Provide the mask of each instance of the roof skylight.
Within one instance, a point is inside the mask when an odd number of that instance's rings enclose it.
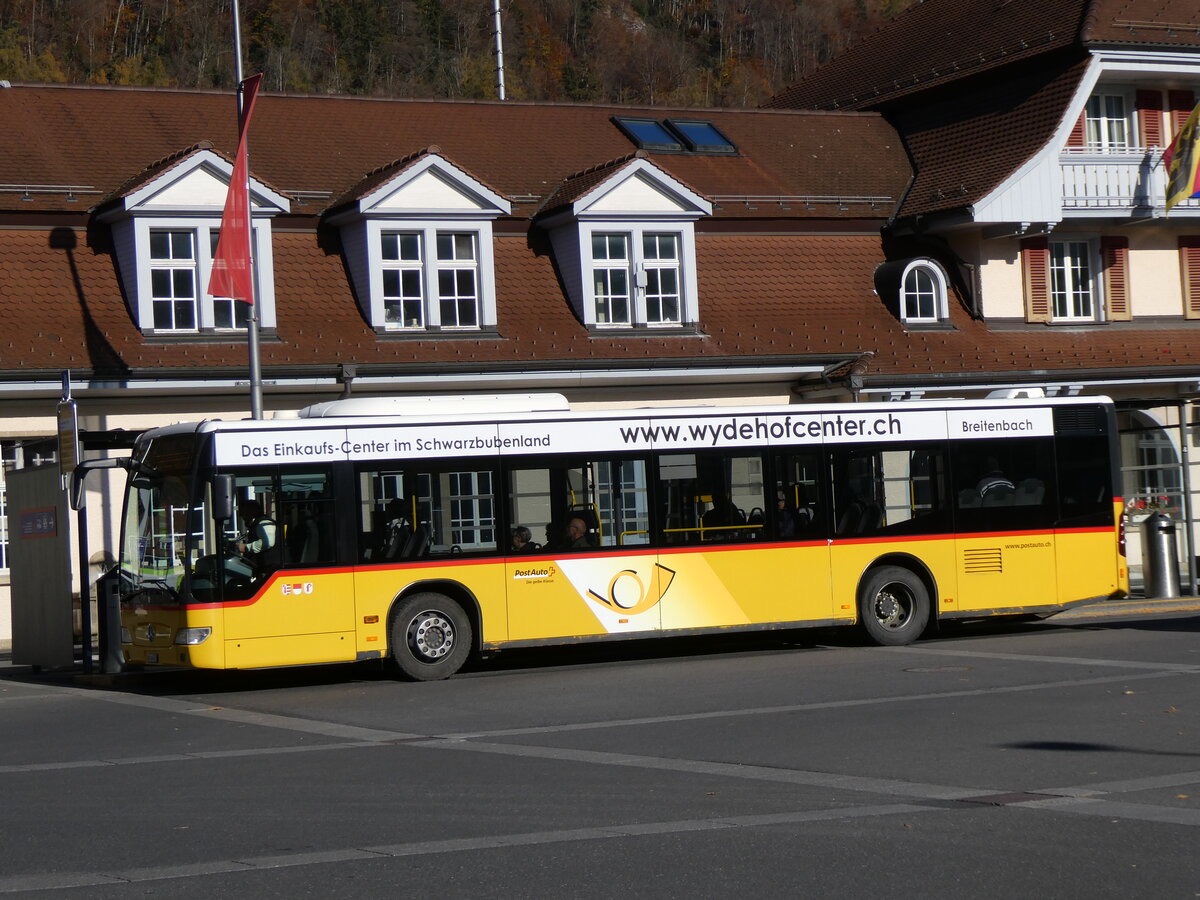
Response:
[[[612,120],[640,149],[649,150],[681,152],[684,148],[679,137],[668,130],[665,124],[655,119],[617,116]]]

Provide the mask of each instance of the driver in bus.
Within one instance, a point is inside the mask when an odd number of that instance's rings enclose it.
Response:
[[[276,522],[265,514],[261,503],[256,499],[251,498],[243,501],[238,506],[239,517],[244,525],[244,531],[236,543],[237,551],[249,561],[256,573],[264,573],[278,568],[281,562],[280,548],[277,540],[278,530]]]

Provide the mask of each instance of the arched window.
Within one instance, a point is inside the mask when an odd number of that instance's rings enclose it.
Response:
[[[901,280],[900,301],[901,318],[907,323],[936,323],[947,319],[947,283],[945,275],[940,266],[928,259],[918,259],[912,261],[905,269]]]

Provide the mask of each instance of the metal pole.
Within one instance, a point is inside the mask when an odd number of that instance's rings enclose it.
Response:
[[[89,570],[90,569],[87,534],[86,510],[81,508],[77,513],[80,586],[79,591],[81,610],[81,649],[83,674],[91,674],[93,666],[92,621],[90,601]]]
[[[498,98],[502,101],[506,99],[504,72],[502,29],[500,0],[493,0],[493,8],[494,24]]]
[[[246,217],[250,234],[248,252],[250,263],[252,296],[247,321],[251,414],[253,419],[263,419],[262,379],[259,340],[259,317],[254,295],[254,257],[253,250],[254,240],[252,208],[249,192],[249,169],[247,151]],[[240,29],[240,10],[238,0],[233,0],[232,5],[234,21],[235,65],[235,76],[237,84],[237,104],[239,128],[239,138],[244,105],[242,51]]]
[[[1194,508],[1191,499],[1191,467],[1188,427],[1192,401],[1184,399],[1179,402],[1179,429],[1181,453],[1181,517],[1184,530],[1184,543],[1187,556],[1187,565],[1189,588],[1191,595],[1195,596],[1200,589],[1197,584],[1196,554],[1193,517]]]

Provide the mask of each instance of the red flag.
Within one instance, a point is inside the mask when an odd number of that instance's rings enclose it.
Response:
[[[239,142],[221,222],[220,234],[214,257],[208,289],[209,296],[226,297],[252,304],[254,300],[251,244],[252,238],[248,176],[248,129],[257,91],[263,75],[260,73],[242,81],[239,89],[244,93],[239,122]]]

